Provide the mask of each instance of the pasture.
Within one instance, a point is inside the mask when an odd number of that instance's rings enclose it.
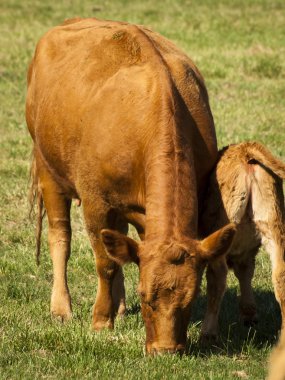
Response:
[[[202,72],[208,88],[212,111],[215,119],[219,147],[246,140],[257,140],[264,144],[278,157],[285,161],[285,0],[163,0],[152,1],[116,0],[78,1],[2,0],[0,6],[0,228],[0,379],[78,379],[82,378],[155,379],[265,379],[267,370],[267,357],[276,341],[280,324],[280,312],[272,291],[270,262],[267,254],[261,250],[258,256],[254,284],[260,321],[255,328],[245,328],[239,321],[237,299],[238,290],[237,282],[231,273],[228,278],[228,287],[222,306],[220,318],[220,340],[215,347],[203,348],[199,343],[199,333],[206,305],[205,284],[195,305],[188,331],[189,339],[187,353],[182,357],[169,355],[152,358],[145,356],[143,347],[145,335],[136,288],[138,271],[133,264],[125,268],[128,313],[125,318],[116,322],[115,330],[94,333],[90,330],[91,310],[96,292],[97,282],[92,251],[85,231],[80,208],[72,206],[72,226],[73,230],[72,253],[69,263],[69,284],[73,302],[74,319],[65,325],[51,320],[49,310],[52,273],[46,238],[46,223],[43,231],[41,265],[37,267],[34,256],[35,248],[35,223],[29,219],[28,189],[29,170],[32,144],[25,124],[24,109],[26,85],[26,71],[37,41],[50,28],[68,18],[79,16],[123,20],[148,26],[172,40],[192,58]]]

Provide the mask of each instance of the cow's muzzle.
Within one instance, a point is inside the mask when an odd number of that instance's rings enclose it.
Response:
[[[181,355],[183,354],[185,350],[185,346],[181,344],[178,344],[178,345],[170,347],[161,347],[154,345],[146,345],[146,352],[147,354],[152,356],[168,354],[176,354]]]

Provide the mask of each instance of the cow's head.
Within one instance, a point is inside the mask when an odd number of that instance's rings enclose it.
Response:
[[[234,224],[229,224],[201,241],[186,239],[182,242],[161,243],[149,242],[138,243],[126,236],[111,230],[102,230],[102,239],[111,258],[121,265],[132,261],[139,265],[140,277],[138,291],[141,299],[142,313],[146,329],[146,353],[172,352],[183,351],[186,343],[187,328],[190,317],[191,306],[199,290],[203,270],[207,262],[225,254],[230,247],[235,233],[235,228]]]

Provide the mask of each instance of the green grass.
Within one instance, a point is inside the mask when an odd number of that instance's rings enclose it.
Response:
[[[137,270],[133,265],[125,268],[128,299],[128,314],[124,320],[118,321],[114,331],[95,334],[90,331],[91,311],[97,284],[92,254],[83,225],[80,210],[73,208],[73,239],[72,254],[69,265],[69,281],[73,298],[74,320],[64,326],[50,320],[49,303],[52,274],[46,239],[46,230],[44,234],[41,267],[37,267],[33,256],[35,247],[34,226],[28,218],[28,205],[27,198],[31,143],[25,126],[24,109],[26,70],[37,40],[46,31],[66,18],[77,16],[93,16],[145,24],[171,39],[192,57],[205,77],[216,123],[219,146],[246,140],[257,140],[267,145],[275,155],[285,160],[285,8],[283,0],[175,0],[140,1],[128,0],[96,0],[55,1],[25,0],[2,0],[0,6],[0,171],[1,175],[0,188],[0,379],[78,379],[82,378],[171,379],[236,379],[239,371],[245,371],[249,379],[262,379],[266,377],[267,357],[276,339],[280,322],[280,314],[272,292],[270,263],[265,252],[259,253],[254,283],[261,321],[255,329],[247,330],[239,322],[236,298],[237,283],[233,276],[229,276],[229,287],[224,300],[221,315],[221,341],[218,347],[208,351],[199,347],[198,338],[206,301],[204,291],[197,302],[189,329],[189,353],[183,357],[167,356],[152,358],[145,357],[143,348],[145,331],[139,310],[139,302],[136,294]]]

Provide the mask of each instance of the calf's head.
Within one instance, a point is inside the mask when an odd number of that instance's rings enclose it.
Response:
[[[207,262],[225,254],[230,247],[235,233],[235,228],[234,224],[229,224],[201,241],[188,239],[161,243],[155,241],[139,243],[115,231],[101,230],[103,242],[111,258],[121,265],[130,262],[135,262],[139,267],[140,276],[138,290],[141,300],[142,314],[146,329],[146,353],[174,352],[183,351],[186,343],[187,329],[190,317],[191,306],[199,290],[203,270]]]

